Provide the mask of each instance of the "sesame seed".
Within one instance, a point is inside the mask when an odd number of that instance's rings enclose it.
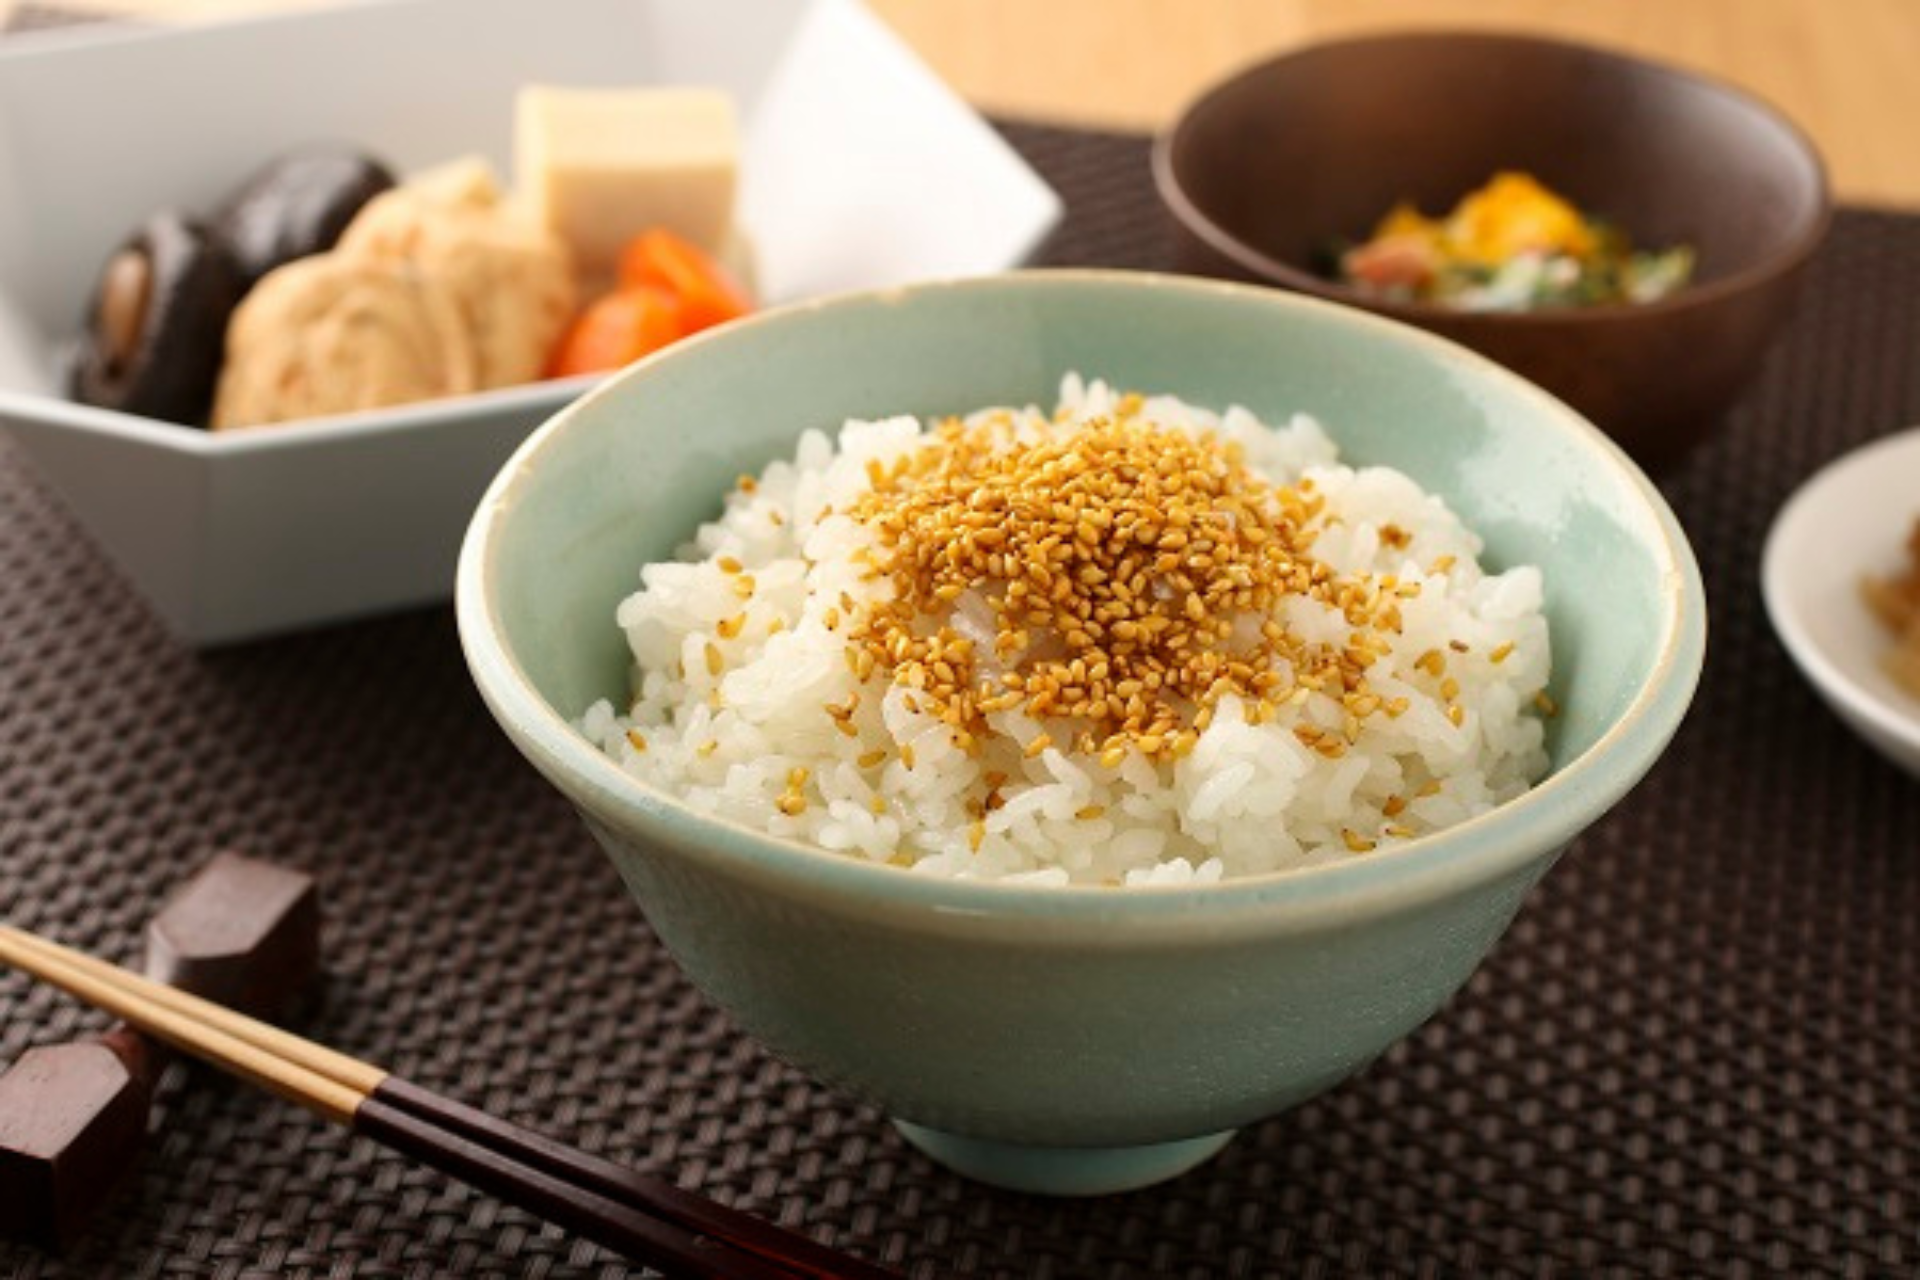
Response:
[[[1343,828],[1341,832],[1342,839],[1350,851],[1356,853],[1365,853],[1376,849],[1376,842],[1365,838],[1350,829]]]
[[[1348,716],[1364,717],[1383,705],[1365,688],[1364,671],[1390,650],[1398,601],[1419,585],[1336,571],[1310,554],[1326,502],[1309,481],[1277,486],[1246,469],[1245,450],[1212,432],[1176,433],[1139,419],[1148,402],[1138,398],[1133,409],[1050,433],[1023,433],[1008,415],[941,422],[921,446],[867,469],[874,483],[840,512],[865,525],[875,540],[861,561],[893,590],[856,602],[844,593],[830,624],[844,624],[854,672],[912,690],[970,751],[998,734],[985,717],[1020,710],[1027,718],[1067,720],[1063,738],[1101,742],[1100,759],[1115,768],[1135,746],[1155,762],[1189,754],[1224,696],[1241,698],[1251,724],[1269,723],[1283,705],[1300,706],[1313,690],[1343,698]],[[1301,594],[1345,615],[1351,631],[1329,643],[1308,644],[1275,619],[1280,605]],[[990,613],[991,634],[978,647],[995,659],[989,678],[966,639],[947,625],[970,599]],[[1388,526],[1384,540],[1408,536]]]
[[[1489,661],[1495,664],[1501,663],[1515,651],[1515,642],[1508,641],[1501,644],[1491,651],[1489,655]]]
[[[625,737],[635,751],[645,752],[648,748],[648,742],[645,736],[636,729],[629,729],[626,733]]]
[[[717,557],[716,564],[726,575],[738,575],[742,570],[742,563],[735,557],[728,555]]]
[[[808,805],[805,797],[791,793],[782,795],[775,803],[780,812],[790,817],[797,817],[806,812]]]
[[[714,643],[708,642],[705,647],[705,665],[709,674],[713,676],[719,676],[724,669],[724,661],[722,653]]]

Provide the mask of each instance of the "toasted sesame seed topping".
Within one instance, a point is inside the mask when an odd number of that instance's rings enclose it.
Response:
[[[643,752],[648,749],[648,742],[645,736],[636,729],[629,729],[626,733],[626,738],[634,750]]]
[[[1007,421],[943,422],[923,446],[868,474],[873,483],[846,511],[877,534],[871,569],[893,585],[892,599],[843,603],[849,641],[870,665],[920,696],[929,711],[977,743],[992,734],[987,715],[1019,708],[1029,717],[1065,719],[1068,740],[1089,736],[1110,768],[1133,750],[1160,761],[1190,752],[1222,697],[1238,697],[1250,724],[1269,723],[1285,701],[1298,706],[1315,690],[1337,697],[1360,719],[1386,709],[1366,685],[1366,669],[1389,649],[1402,595],[1368,575],[1339,575],[1311,555],[1326,503],[1310,482],[1277,486],[1248,470],[1241,447],[1210,432],[1174,432],[1137,419],[1144,401],[1071,430],[1018,437]],[[1306,596],[1343,613],[1352,633],[1336,644],[1309,644],[1275,620],[1279,605],[1290,596]],[[967,598],[983,605],[994,621],[990,662],[950,625]]]

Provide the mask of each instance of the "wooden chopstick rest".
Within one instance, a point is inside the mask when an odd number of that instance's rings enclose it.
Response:
[[[154,1087],[166,1054],[131,1027],[120,1026],[102,1036],[31,1049],[0,1078],[0,1234],[58,1248],[71,1243],[124,1176],[144,1145]],[[302,873],[234,854],[220,854],[194,876],[148,924],[145,965],[149,977],[252,1011],[271,1014],[287,1007],[319,970],[320,911],[314,881]]]
[[[564,1146],[404,1081],[370,1064],[14,928],[0,925],[0,961],[24,969],[202,1059],[557,1223],[673,1275],[751,1280],[831,1279],[878,1280],[893,1273],[672,1185]]]

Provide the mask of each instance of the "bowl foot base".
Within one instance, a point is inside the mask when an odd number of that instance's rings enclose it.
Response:
[[[1062,1196],[1093,1196],[1134,1190],[1176,1177],[1216,1154],[1233,1138],[1234,1130],[1165,1143],[1123,1147],[1053,1147],[994,1142],[930,1129],[897,1119],[893,1123],[907,1140],[935,1161],[966,1177],[1011,1190]]]

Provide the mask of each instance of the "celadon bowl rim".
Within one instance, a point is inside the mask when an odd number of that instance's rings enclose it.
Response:
[[[1312,908],[1299,920],[1328,925],[1435,900],[1549,857],[1620,799],[1657,759],[1684,716],[1702,668],[1706,625],[1703,584],[1692,551],[1674,515],[1646,477],[1607,436],[1553,396],[1481,356],[1425,331],[1344,305],[1261,286],[1125,270],[1070,268],[1018,271],[839,294],[766,311],[689,339],[630,367],[556,414],[528,437],[490,484],[467,531],[456,572],[455,605],[462,648],[483,700],[520,749],[574,804],[615,830],[687,844],[737,873],[818,902],[983,919],[1224,923],[1249,912],[1270,918],[1276,908]],[[901,303],[930,293],[1099,286],[1217,296],[1315,314],[1318,321],[1417,347],[1527,401],[1637,498],[1643,525],[1660,533],[1652,550],[1660,571],[1658,650],[1647,678],[1619,717],[1587,750],[1515,799],[1448,829],[1347,861],[1192,886],[1038,886],[924,876],[697,813],[664,791],[629,775],[543,699],[507,648],[493,596],[500,525],[522,489],[535,483],[543,456],[603,400],[625,396],[662,364],[749,330],[797,324],[841,310]]]

